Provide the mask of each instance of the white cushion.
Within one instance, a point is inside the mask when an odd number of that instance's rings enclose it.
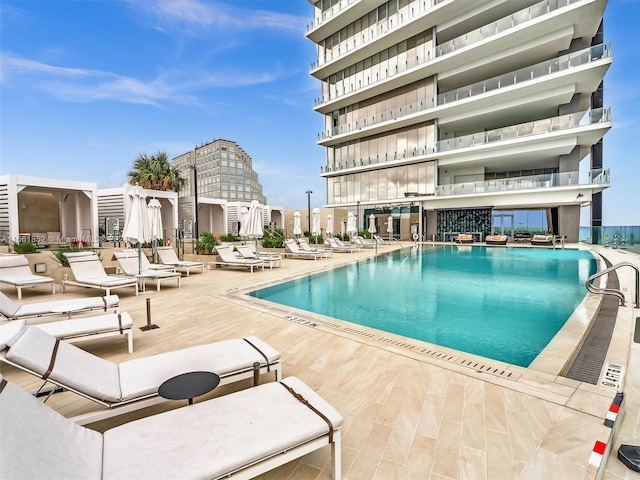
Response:
[[[118,401],[121,396],[117,365],[94,355],[66,342],[60,342],[58,348],[55,364],[49,378],[71,388],[75,389],[92,397],[107,401]],[[55,338],[38,328],[27,328],[17,341],[9,348],[6,354],[7,360],[11,361],[35,372],[39,375],[44,375],[50,364],[55,342]]]
[[[49,334],[57,338],[63,338],[67,337],[119,330],[118,314],[105,314],[99,316],[78,318],[34,325],[32,328],[39,328]],[[130,315],[126,312],[121,312],[121,323],[123,329],[131,329],[133,325],[133,321]]]
[[[170,478],[191,479],[216,478],[253,462],[329,433],[329,426],[320,416],[298,400],[277,381],[224,396],[125,424],[104,433],[104,480],[128,478]],[[336,429],[342,425],[343,416],[295,376],[283,380],[328,417]]]
[[[33,396],[12,383],[7,383],[0,395],[0,439],[2,464],[0,468],[2,478],[9,479],[100,479],[102,471],[103,438],[100,433],[80,426],[62,416]],[[136,457],[130,451],[129,456]]]
[[[26,329],[26,322],[23,320],[16,320],[12,321],[8,321],[0,323],[0,351],[1,351],[8,347],[12,346],[19,337],[23,334]]]
[[[121,389],[123,399],[129,399],[155,392],[164,381],[178,374],[195,371],[208,371],[216,373],[221,376],[243,369],[250,370],[255,362],[265,363],[264,357],[243,339],[233,339],[159,354],[147,357],[139,358],[119,363]],[[270,363],[274,362],[280,358],[280,353],[256,337],[246,337],[268,357]]]

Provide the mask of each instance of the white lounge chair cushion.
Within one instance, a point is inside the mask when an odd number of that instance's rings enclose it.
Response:
[[[0,258],[0,279],[5,283],[18,286],[30,284],[48,283],[52,283],[54,280],[50,277],[35,275],[31,272],[28,259],[22,255],[2,255]]]
[[[232,339],[178,350],[126,361],[119,364],[120,374],[120,386],[123,400],[130,399],[157,392],[160,385],[166,380],[182,373],[197,371],[213,371],[222,377],[231,372],[246,369],[251,369],[254,362],[265,365],[265,359],[259,352],[243,339]],[[251,336],[246,338],[268,357],[269,363],[273,363],[280,358],[280,353],[256,337]]]
[[[91,317],[84,317],[34,325],[33,328],[38,328],[55,337],[62,338],[73,336],[77,336],[117,330],[121,325],[123,329],[131,329],[133,325],[133,320],[127,312],[120,313],[120,323],[118,320],[118,314],[107,314]]]
[[[7,383],[0,395],[0,440],[2,461],[1,476],[7,479],[75,479],[100,479],[102,470],[102,434],[80,426],[60,415],[29,393],[12,383]]]
[[[20,305],[19,303],[13,301],[5,295],[0,292],[0,313],[8,318],[21,317],[34,317],[53,313],[52,309],[58,310],[67,308],[71,311],[76,310],[89,310],[93,309],[104,308],[106,303],[107,308],[113,308],[119,306],[119,297],[116,295],[110,295],[103,297],[91,297],[69,300],[57,300],[41,302],[34,302]]]
[[[328,433],[329,428],[325,420],[297,399],[278,382],[274,382],[135,421],[104,432],[104,480],[128,478],[170,478],[191,479],[214,478]],[[295,377],[289,377],[283,381],[329,418],[335,429],[341,426],[343,418],[337,411],[309,387]]]
[[[90,285],[101,286],[109,286],[126,285],[131,284],[136,282],[136,279],[122,277],[112,276],[107,275],[103,276],[84,277],[78,278],[75,274],[74,270],[74,276],[78,282],[83,283]]]
[[[118,365],[103,359],[65,342],[59,342],[55,363],[49,378],[71,388],[87,394],[98,399],[109,401],[118,401],[121,397]],[[44,375],[49,367],[56,339],[39,328],[27,328],[9,349],[5,355],[8,360],[31,370],[39,375]]]
[[[11,347],[24,332],[27,328],[26,321],[22,320],[16,320],[14,321],[8,321],[0,323],[0,351],[1,351],[8,347]]]

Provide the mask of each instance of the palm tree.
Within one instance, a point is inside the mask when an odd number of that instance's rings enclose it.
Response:
[[[129,178],[129,183],[133,184],[137,184],[146,189],[159,190],[169,190],[179,192],[187,185],[187,179],[182,176],[179,169],[175,168],[169,163],[166,152],[159,151],[157,154],[149,156],[145,154],[140,154],[134,162],[133,167],[127,174]]]

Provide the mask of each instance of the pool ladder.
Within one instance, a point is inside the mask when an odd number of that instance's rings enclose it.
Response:
[[[592,293],[615,296],[619,299],[622,306],[625,306],[626,302],[624,293],[618,289],[594,287],[592,283],[595,279],[604,275],[621,267],[627,266],[633,268],[635,271],[635,308],[640,308],[640,269],[635,265],[629,262],[621,262],[597,273],[589,277],[585,283],[586,288]]]

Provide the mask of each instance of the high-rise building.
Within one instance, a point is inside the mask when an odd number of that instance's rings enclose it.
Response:
[[[320,81],[322,94],[313,108],[325,118],[317,144],[326,147],[326,163],[321,174],[327,181],[327,205],[353,210],[359,216],[359,228],[366,228],[370,212],[385,220],[391,215],[393,233],[448,240],[458,233],[474,233],[481,238],[493,232],[513,235],[527,227],[519,224],[530,215],[540,217],[547,231],[577,242],[582,207],[590,206],[584,213],[594,227],[602,225],[602,191],[609,186],[609,171],[603,168],[602,136],[612,127],[609,110],[603,102],[603,79],[612,61],[609,47],[604,42],[603,15],[607,0],[311,0],[315,17],[306,34],[317,46],[318,58],[312,65],[311,75]]]
[[[197,147],[193,150],[177,157],[172,160],[172,165],[180,170],[184,178],[188,179],[188,185],[180,192],[180,196],[195,196],[209,198],[221,199],[231,202],[248,202],[256,200],[263,205],[267,203],[258,179],[258,174],[253,170],[251,157],[235,142],[222,139],[218,139]]]

